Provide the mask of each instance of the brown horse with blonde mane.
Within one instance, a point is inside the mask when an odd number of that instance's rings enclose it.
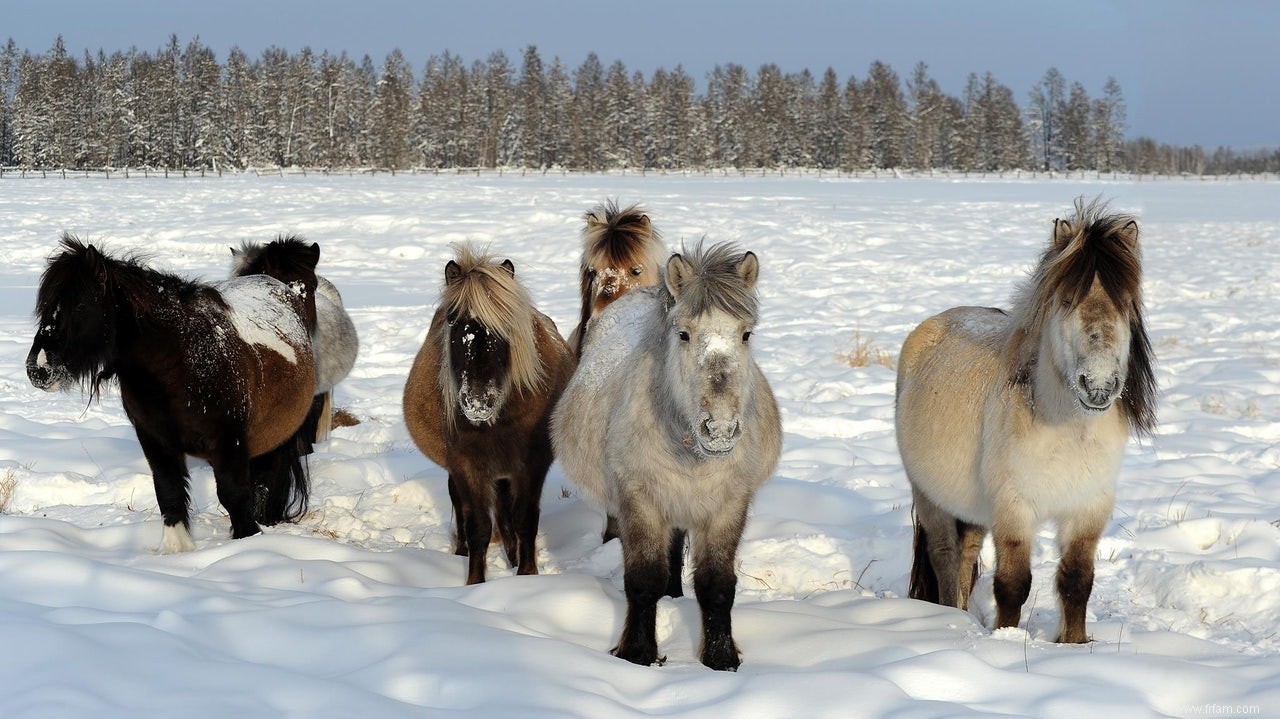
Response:
[[[581,306],[579,323],[568,340],[576,355],[580,357],[588,323],[608,306],[634,288],[657,285],[660,280],[660,269],[667,255],[658,232],[645,211],[638,203],[621,210],[614,199],[585,212],[582,234],[583,250],[580,263],[580,288]]]
[[[993,534],[996,558],[994,585],[998,628],[1017,626],[1031,586],[1030,554],[1036,530],[1045,521],[1056,523],[1061,554],[1056,583],[1061,603],[1060,642],[1086,642],[1085,614],[1093,583],[1095,551],[1112,513],[1118,473],[1129,434],[1148,435],[1154,430],[1156,393],[1152,352],[1144,323],[1137,221],[1127,215],[1106,213],[1105,203],[1077,200],[1072,217],[1055,221],[1052,237],[1029,281],[1016,293],[1010,313],[997,308],[957,307],[924,321],[906,339],[899,359],[895,434],[914,497],[914,556],[909,596],[966,609],[977,572],[977,555],[988,530]]]
[[[661,269],[668,255],[661,241],[660,233],[653,225],[645,209],[635,203],[621,210],[616,201],[611,199],[585,212],[582,233],[583,249],[580,264],[580,288],[581,306],[579,323],[568,339],[576,357],[581,358],[590,322],[610,305],[633,289],[658,285],[662,278]],[[601,539],[607,542],[619,535],[616,518],[609,514]],[[683,535],[681,535],[674,551],[683,553]]]
[[[427,457],[448,471],[448,487],[456,520],[455,554],[469,557],[467,584],[484,582],[488,548],[495,525],[510,563],[522,574],[536,574],[536,543],[542,488],[553,457],[548,431],[549,417],[577,362],[552,320],[535,309],[510,260],[499,261],[469,245],[457,245],[455,259],[446,263],[441,301],[406,382],[403,404],[406,423],[413,441]]]

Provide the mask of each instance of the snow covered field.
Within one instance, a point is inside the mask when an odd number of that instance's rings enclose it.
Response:
[[[1280,184],[1264,182],[1119,182],[596,175],[312,177],[273,178],[1,180],[0,204],[0,479],[11,493],[0,520],[0,717],[576,716],[822,717],[1280,715],[1280,510]],[[487,584],[463,588],[464,560],[449,553],[452,523],[444,473],[413,448],[400,417],[401,388],[430,318],[451,241],[481,240],[512,260],[537,303],[568,334],[574,322],[581,214],[608,197],[643,202],[668,243],[732,240],[760,255],[763,320],[752,343],[782,407],[786,435],[781,465],[758,497],[743,540],[734,630],[744,659],[738,674],[711,672],[697,663],[698,609],[693,597],[661,601],[657,623],[663,667],[637,667],[608,656],[625,612],[619,545],[599,545],[601,518],[553,466],[543,499],[538,577],[514,577],[495,549]],[[994,608],[989,572],[976,587],[974,615],[905,599],[910,558],[910,493],[892,437],[894,358],[907,331],[930,314],[958,304],[1003,305],[1076,195],[1100,194],[1142,222],[1149,326],[1158,361],[1160,427],[1153,441],[1129,445],[1112,521],[1100,547],[1086,646],[1056,646],[1055,545],[1047,527],[1033,552],[1034,583],[1021,628],[990,632]],[[362,421],[341,430],[312,457],[313,511],[299,522],[232,543],[208,466],[192,460],[194,553],[156,557],[161,528],[148,469],[114,391],[92,406],[79,393],[47,395],[29,385],[24,368],[39,272],[63,229],[118,251],[146,250],[157,266],[195,277],[222,278],[230,265],[228,246],[294,231],[322,244],[321,271],[339,286],[361,335],[361,358],[335,401]]]

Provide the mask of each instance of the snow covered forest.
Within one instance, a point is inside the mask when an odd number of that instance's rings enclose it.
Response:
[[[420,73],[395,49],[378,66],[372,58],[269,48],[256,59],[234,48],[223,61],[197,38],[184,45],[174,35],[158,51],[69,52],[60,36],[43,54],[20,49],[11,38],[0,51],[0,168],[47,169],[155,168],[220,170],[257,167],[366,168],[561,168],[579,170],[729,168],[1032,170],[1213,174],[1280,171],[1280,150],[1245,152],[1225,148],[1177,147],[1146,138],[1126,139],[1126,109],[1120,84],[1110,77],[1098,98],[1051,67],[1022,103],[990,73],[970,75],[960,97],[944,93],[922,62],[904,80],[887,64],[874,61],[862,77],[842,77],[833,69],[787,73],[770,63],[753,72],[737,64],[717,65],[704,79],[703,88],[680,65],[645,75],[616,61],[607,66],[593,53],[577,68],[542,58],[531,44],[517,63],[500,51],[471,62],[449,53],[432,56]]]

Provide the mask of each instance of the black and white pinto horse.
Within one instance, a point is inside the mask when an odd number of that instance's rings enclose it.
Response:
[[[218,499],[229,515],[233,539],[258,534],[260,525],[293,519],[305,512],[309,481],[294,438],[311,403],[315,382],[314,360],[301,297],[279,281],[260,275],[207,285],[148,268],[138,257],[115,258],[66,234],[42,276],[35,305],[39,324],[26,364],[32,385],[48,391],[83,386],[96,398],[104,382],[118,380],[123,404],[151,470],[164,527],[160,554],[194,550],[189,528],[187,454],[209,461],[214,471]]]

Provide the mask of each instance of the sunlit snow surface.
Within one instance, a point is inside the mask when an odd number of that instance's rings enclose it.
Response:
[[[1073,717],[1207,714],[1257,706],[1260,716],[1280,714],[1280,353],[1280,184],[1258,182],[838,179],[827,176],[446,175],[0,180],[0,457],[0,478],[12,481],[12,496],[0,524],[0,717],[459,716],[925,717],[1000,714]],[[761,258],[761,323],[750,341],[782,407],[786,436],[779,470],[757,497],[741,548],[734,631],[744,658],[738,674],[715,673],[697,664],[698,610],[693,597],[662,601],[657,616],[662,667],[636,667],[609,656],[625,610],[619,545],[599,545],[602,514],[578,498],[556,465],[545,484],[537,577],[514,577],[495,547],[486,585],[464,588],[465,560],[450,553],[452,521],[444,473],[413,448],[400,415],[402,385],[427,328],[452,241],[475,240],[510,258],[538,305],[568,334],[576,320],[581,213],[608,198],[643,203],[669,243],[734,240]],[[1113,518],[1101,542],[1085,647],[1053,645],[1059,614],[1052,580],[1058,551],[1047,527],[1033,550],[1034,584],[1021,629],[992,632],[991,548],[970,614],[904,599],[910,559],[910,494],[892,436],[894,370],[881,364],[847,365],[857,343],[893,358],[907,331],[931,314],[956,305],[1004,305],[1074,197],[1101,194],[1141,220],[1149,326],[1158,361],[1160,429],[1152,440],[1128,448]],[[93,406],[80,393],[41,393],[24,376],[38,275],[64,229],[115,251],[146,251],[157,267],[211,280],[225,278],[232,246],[294,232],[322,245],[321,272],[338,286],[360,334],[362,354],[334,400],[363,422],[340,430],[312,456],[313,511],[297,523],[233,542],[207,464],[191,461],[195,553],[155,556],[162,533],[148,470],[114,390]]]

